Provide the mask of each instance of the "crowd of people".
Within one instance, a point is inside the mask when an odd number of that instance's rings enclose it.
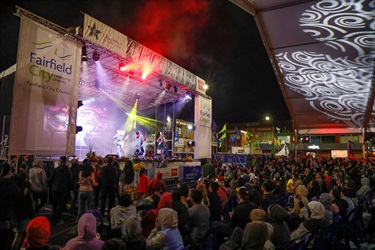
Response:
[[[304,155],[279,157],[254,155],[246,167],[222,163],[219,155],[213,162],[214,175],[204,176],[195,183],[178,183],[173,187],[166,187],[162,174],[157,172],[154,178],[149,179],[139,159],[127,160],[121,169],[118,160],[111,157],[105,158],[86,159],[81,163],[74,159],[69,162],[65,156],[60,157],[59,165],[51,170],[45,169],[41,160],[35,160],[30,168],[22,163],[17,173],[13,173],[9,164],[5,163],[1,166],[0,179],[0,241],[5,249],[57,249],[62,248],[67,250],[84,249],[213,249],[296,249],[303,247],[330,249],[341,247],[355,247],[366,241],[370,245],[375,243],[375,194],[375,161],[371,158],[347,158],[313,157]],[[77,217],[77,236],[62,246],[48,245],[51,232],[51,224],[62,225],[62,213],[67,211],[67,204],[70,204],[70,213]],[[48,219],[38,213],[46,204],[48,194],[52,201],[52,216]]]

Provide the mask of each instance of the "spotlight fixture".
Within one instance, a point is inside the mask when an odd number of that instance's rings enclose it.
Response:
[[[86,47],[84,44],[81,49],[82,50],[81,57],[81,61],[86,61],[86,63],[88,59],[87,56],[87,52]]]
[[[100,57],[100,54],[96,51],[94,51],[93,54],[93,60],[95,61],[99,61]]]
[[[141,97],[139,93],[136,93],[135,95],[135,99],[139,101],[140,101]]]
[[[167,83],[164,87],[165,92],[166,91],[169,91],[172,86],[172,84],[171,83]]]
[[[174,92],[175,93],[177,93],[178,90],[176,85],[173,86]]]
[[[119,70],[123,72],[126,70],[125,63],[121,63],[123,62],[119,63]]]

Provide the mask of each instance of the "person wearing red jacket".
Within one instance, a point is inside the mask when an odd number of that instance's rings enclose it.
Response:
[[[149,179],[147,175],[146,176],[146,172],[145,168],[141,168],[139,173],[140,177],[139,176],[138,193],[138,201],[140,201],[136,203],[138,203],[143,200],[148,192],[149,188]]]

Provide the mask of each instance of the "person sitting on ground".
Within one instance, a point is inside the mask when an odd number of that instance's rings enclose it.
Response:
[[[274,250],[275,248],[275,247],[270,239],[272,238],[274,231],[273,227],[270,223],[266,222],[265,223],[266,217],[266,211],[262,209],[253,209],[250,214],[250,218],[252,222],[258,221],[263,222],[266,224],[268,233],[267,235],[267,239],[265,243],[264,248],[266,250]]]
[[[158,194],[154,194],[150,196],[148,196],[141,201],[140,202],[137,206],[136,208],[138,212],[138,217],[139,215],[141,219],[142,218],[152,209],[156,209],[160,200],[160,196]]]
[[[114,237],[120,237],[121,235],[121,226],[128,217],[133,216],[137,216],[137,211],[135,207],[132,204],[131,196],[128,194],[123,194],[119,199],[119,205],[111,209],[110,214],[110,218],[111,222],[110,223],[112,232]]]
[[[189,245],[191,242],[190,236],[190,232],[188,230],[188,226],[190,218],[189,215],[188,209],[181,201],[181,196],[180,192],[178,188],[175,188],[172,193],[172,209],[173,209],[177,212],[178,220],[178,228],[184,241],[184,245]]]
[[[184,245],[182,237],[177,227],[178,225],[178,221],[177,212],[170,208],[163,208],[159,210],[155,225],[155,228],[151,232],[146,241],[146,249],[168,249],[172,250],[184,249]]]
[[[190,218],[189,231],[191,232],[190,235],[194,246],[201,246],[204,240],[204,236],[210,227],[210,213],[209,209],[206,205],[202,204],[203,195],[201,190],[191,190],[191,197],[194,205],[190,208],[188,210]]]
[[[219,185],[217,182],[212,182],[209,187],[209,191],[207,195],[209,201],[210,216],[211,214],[210,220],[213,221],[220,221],[221,219],[221,202],[220,197],[217,193],[218,190],[220,186]]]
[[[307,195],[308,193],[308,189],[302,185],[298,185],[295,189],[294,191],[295,193],[293,204],[294,204],[293,209],[289,212],[292,213],[293,213],[299,216],[299,218],[303,219],[307,219],[308,217],[307,207],[308,203]]]
[[[231,218],[231,224],[232,228],[239,227],[240,227],[244,230],[247,223],[251,222],[250,217],[250,212],[254,209],[258,208],[258,207],[255,203],[251,202],[248,200],[250,192],[246,187],[241,187],[238,192],[237,195],[238,200],[239,199],[240,203],[235,208],[233,214]]]
[[[309,218],[301,222],[299,226],[291,235],[291,240],[296,241],[294,242],[299,243],[302,238],[307,234],[310,233],[314,233],[318,231],[321,228],[322,224],[322,220],[324,216],[324,211],[325,209],[322,203],[317,201],[312,201],[308,203],[308,210],[309,208],[311,214]]]
[[[142,229],[140,220],[135,216],[131,216],[126,219],[121,228],[122,236],[122,238],[126,245],[127,250],[142,250],[146,249],[146,239],[140,234]]]
[[[143,218],[142,221],[142,235],[146,238],[148,237],[151,232],[152,229],[154,229],[155,225],[156,218],[160,209],[163,208],[171,208],[172,204],[172,198],[170,193],[169,192],[165,192],[161,197],[159,203],[158,202],[158,207],[159,208],[150,210]]]
[[[51,228],[49,220],[44,216],[38,216],[34,218],[28,223],[26,230],[26,237],[23,243],[22,249],[27,250],[60,250],[62,249],[58,246],[48,245],[49,239],[50,241],[51,232]]]
[[[266,225],[264,222],[256,221],[255,222],[251,222],[246,225],[242,239],[241,248],[243,250],[263,250],[268,234],[268,230]]]
[[[277,204],[269,206],[268,210],[268,214],[271,224],[273,227],[274,231],[271,240],[276,249],[283,249],[287,248],[290,244],[291,243],[290,232],[288,225],[286,222],[287,221],[289,217],[289,213],[283,208],[280,205]]]
[[[96,220],[95,216],[91,213],[84,213],[80,218],[77,225],[78,236],[68,241],[63,250],[100,250],[105,243],[101,240],[97,239],[97,235]]]
[[[121,239],[116,238],[112,238],[105,241],[103,246],[102,246],[101,250],[128,250],[128,249],[125,244]]]
[[[231,235],[228,240],[220,245],[219,250],[235,250],[240,249],[243,235],[243,229],[239,227],[236,227],[233,231]]]
[[[189,188],[187,184],[183,183],[182,183],[179,188],[179,190],[181,194],[181,202],[188,208],[192,207],[193,203],[189,196]]]
[[[324,212],[324,216],[322,220],[322,227],[324,228],[328,226],[332,223],[333,219],[333,214],[331,210],[332,204],[332,199],[328,193],[322,193],[319,198],[319,200],[323,205],[325,209]]]
[[[152,178],[149,184],[149,195],[151,195],[155,193],[162,194],[166,191],[166,185],[164,181],[162,180],[163,176],[163,174],[159,172],[160,173],[157,173],[156,177]]]

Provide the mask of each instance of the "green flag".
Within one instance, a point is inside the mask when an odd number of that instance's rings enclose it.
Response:
[[[226,124],[224,124],[224,125],[220,132],[219,131],[219,135],[221,133],[225,133],[226,131]]]

